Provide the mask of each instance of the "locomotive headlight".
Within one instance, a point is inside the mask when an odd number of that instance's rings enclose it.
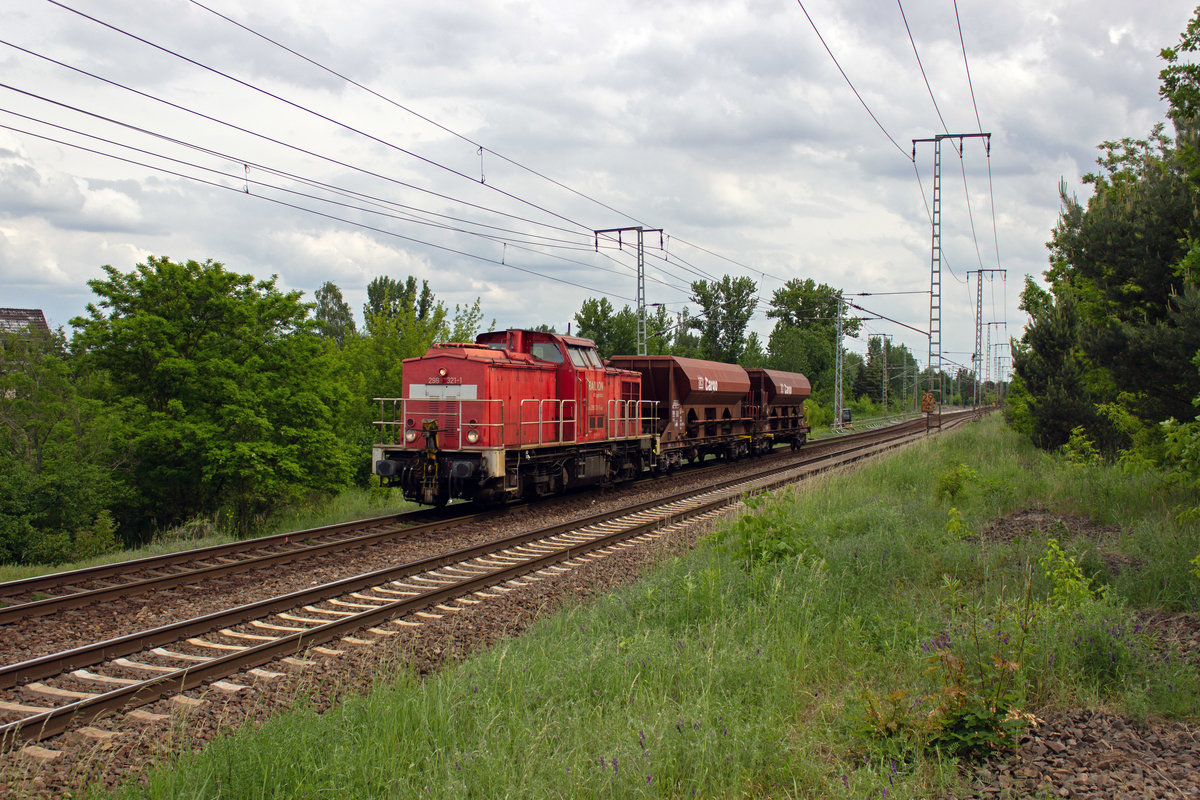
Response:
[[[405,442],[414,442],[417,438],[419,434],[415,429],[407,429],[404,435]]]
[[[445,377],[447,374],[447,369],[443,367],[441,369],[440,367],[438,373],[440,377]]]
[[[472,444],[476,443],[479,439],[479,432],[475,430],[469,430],[466,435],[466,439],[468,443]]]

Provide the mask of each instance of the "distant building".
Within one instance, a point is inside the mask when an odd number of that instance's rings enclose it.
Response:
[[[0,334],[14,334],[39,332],[48,334],[50,330],[42,310],[34,309],[0,308]]]

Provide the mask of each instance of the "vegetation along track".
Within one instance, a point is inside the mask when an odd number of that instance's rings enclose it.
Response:
[[[310,558],[373,545],[420,533],[463,524],[495,512],[479,512],[462,505],[439,511],[424,510],[338,524],[115,563],[0,583],[0,624],[104,602],[119,598],[228,576],[253,570],[272,568]],[[878,435],[876,431],[850,435],[839,441],[860,441]],[[810,444],[809,451],[822,452],[828,444]],[[918,427],[923,422],[912,419],[898,427]],[[723,467],[705,468],[715,472]]]
[[[805,461],[773,465],[758,472],[635,506],[484,543],[58,653],[43,656],[0,668],[0,714],[16,720],[0,725],[0,740],[7,744],[52,736],[103,714],[135,708],[168,696],[189,703],[181,693],[207,683],[233,693],[246,687],[220,680],[243,670],[257,679],[271,680],[283,674],[258,668],[278,660],[296,665],[295,653],[337,641],[352,646],[395,634],[407,615],[465,610],[531,580],[551,579],[581,562],[662,535],[664,528],[716,513],[748,491],[759,491],[893,447],[924,434],[922,420],[840,441],[825,454],[809,453]]]

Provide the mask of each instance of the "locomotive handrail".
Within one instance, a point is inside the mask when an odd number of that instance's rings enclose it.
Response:
[[[614,399],[609,401],[608,422],[608,438],[635,438],[645,435],[652,430],[652,425],[657,416],[658,401],[638,400],[618,400]],[[650,408],[650,414],[645,413],[646,408]],[[625,413],[620,413],[623,407]]]
[[[380,429],[379,444],[405,447],[404,435],[409,417],[415,419],[436,415],[448,423],[439,429],[439,445],[444,449],[467,451],[482,451],[509,444],[517,446],[575,442],[578,428],[577,401],[573,399],[522,399],[516,421],[507,419],[504,400],[445,398],[374,398],[380,405],[380,418],[373,423]],[[632,439],[652,433],[660,402],[647,400],[610,400],[607,426],[608,437],[614,439]],[[468,443],[462,433],[467,426],[463,420],[470,415],[463,411],[467,404],[478,405],[480,410],[472,427],[500,434],[483,436],[476,444]],[[516,442],[508,443],[503,441],[507,426],[515,423]],[[546,425],[554,426],[554,438],[547,436]],[[535,409],[534,418],[526,418],[528,409]],[[435,408],[430,408],[429,403],[440,404]]]
[[[444,449],[472,451],[481,451],[497,446],[489,443],[493,437],[482,437],[479,443],[472,445],[462,436],[464,403],[475,404],[481,407],[481,412],[490,411],[489,406],[499,406],[499,422],[487,422],[488,414],[480,412],[471,427],[490,430],[498,429],[502,432],[505,424],[503,400],[466,400],[455,398],[442,399],[386,398],[374,398],[381,402],[381,419],[374,424],[381,427],[381,444],[404,446],[403,432],[407,427],[411,403],[420,404],[438,403],[444,405],[436,412],[425,404],[414,417],[435,413],[439,416],[449,418],[452,422],[438,431],[443,435],[439,442]],[[392,420],[385,419],[384,407],[389,401],[392,405]],[[400,415],[395,414],[398,403]]]
[[[565,442],[574,441],[577,430],[577,416],[574,412],[569,420],[566,416],[566,412],[569,407],[573,413],[578,405],[574,399],[561,400],[555,399],[522,399],[520,405],[520,411],[517,430],[518,445],[547,443],[544,435],[545,425],[557,423],[557,437],[550,442]],[[526,441],[525,428],[530,425],[537,425],[537,434],[536,441]],[[526,407],[531,404],[536,407],[537,420],[526,420]],[[548,404],[554,410],[553,416],[547,420],[544,410]],[[566,423],[571,423],[573,429],[571,439],[566,438]]]

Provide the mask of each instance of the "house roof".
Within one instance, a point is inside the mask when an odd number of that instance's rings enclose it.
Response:
[[[0,333],[18,333],[24,331],[36,331],[49,332],[49,328],[42,310],[35,309],[0,308]]]

